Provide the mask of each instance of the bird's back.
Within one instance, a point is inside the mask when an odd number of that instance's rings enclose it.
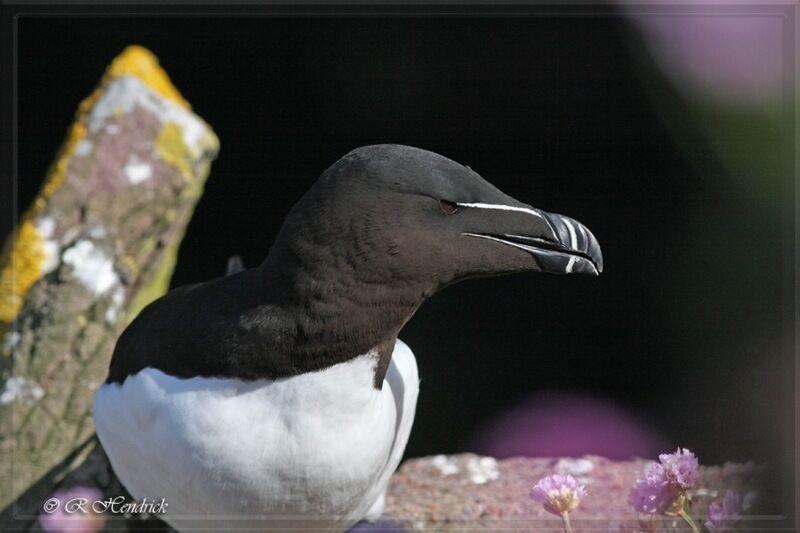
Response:
[[[203,283],[179,287],[148,305],[125,330],[117,342],[111,361],[107,383],[121,383],[128,377],[147,367],[157,368],[172,376],[187,378],[198,376],[213,377],[238,377],[252,379],[259,377],[277,377],[284,371],[289,372],[292,363],[286,359],[288,344],[295,334],[295,324],[279,307],[275,306],[261,293],[257,270],[250,269]]]

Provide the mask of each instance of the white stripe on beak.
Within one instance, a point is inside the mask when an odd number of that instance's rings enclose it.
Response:
[[[567,227],[570,237],[570,245],[572,249],[577,250],[577,238],[574,226],[572,224],[569,219],[565,218],[562,220]]]
[[[474,203],[456,203],[457,206],[484,209],[490,209],[521,212],[533,215],[543,219],[545,217],[540,213],[532,209],[528,208],[519,207],[500,204]]]
[[[581,233],[584,240],[584,241],[588,243],[589,241],[586,231],[586,229],[581,225],[578,226],[578,227]]]

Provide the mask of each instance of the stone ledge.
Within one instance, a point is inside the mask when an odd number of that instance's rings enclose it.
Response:
[[[382,522],[372,525],[363,524],[356,528],[387,531],[399,528],[422,530],[545,530],[562,531],[560,519],[548,513],[538,504],[529,499],[530,488],[541,478],[551,474],[570,474],[587,484],[588,495],[572,514],[572,523],[576,531],[642,531],[641,517],[628,505],[628,494],[636,479],[642,476],[650,461],[640,459],[618,462],[595,456],[574,459],[536,458],[514,458],[500,461],[471,454],[412,459],[405,462],[393,477],[387,495],[387,505]],[[755,495],[757,487],[762,486],[765,469],[752,463],[726,465],[701,467],[701,476],[693,495],[691,512],[698,523],[704,522],[709,503],[728,489]],[[680,520],[669,517],[651,524],[661,530],[688,530]]]

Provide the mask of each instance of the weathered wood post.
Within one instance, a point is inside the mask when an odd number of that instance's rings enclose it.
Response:
[[[96,446],[90,440],[93,433],[91,405],[95,390],[104,379],[114,341],[125,325],[144,305],[167,290],[178,247],[194,208],[200,196],[219,142],[210,127],[193,112],[150,52],[139,46],[130,46],[111,62],[97,89],[79,105],[76,118],[36,200],[6,244],[0,264],[0,335],[3,355],[0,361],[0,504],[4,519],[35,515],[45,494]]]

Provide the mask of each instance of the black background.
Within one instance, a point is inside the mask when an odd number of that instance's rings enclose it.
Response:
[[[619,402],[647,419],[673,442],[694,449],[705,463],[752,459],[773,461],[791,435],[791,356],[773,357],[759,375],[749,371],[791,335],[790,299],[783,284],[788,263],[781,218],[764,215],[743,192],[732,187],[675,94],[664,88],[689,139],[690,153],[678,148],[646,86],[667,86],[650,65],[625,19],[606,9],[601,15],[362,17],[29,17],[19,20],[18,204],[25,207],[34,196],[80,100],[91,92],[107,63],[128,44],[138,43],[154,51],[178,88],[221,138],[221,151],[180,251],[174,286],[222,275],[228,256],[239,253],[251,267],[263,259],[288,209],[328,165],[357,145],[400,142],[432,150],[469,165],[505,192],[536,207],[574,217],[592,229],[603,247],[606,271],[599,277],[532,275],[469,281],[438,294],[422,307],[400,335],[416,353],[423,384],[408,453],[412,456],[465,450],[479,424],[533,391],[555,389],[591,392]],[[699,223],[724,228],[712,251],[696,238]],[[759,266],[739,272],[738,262]]]

